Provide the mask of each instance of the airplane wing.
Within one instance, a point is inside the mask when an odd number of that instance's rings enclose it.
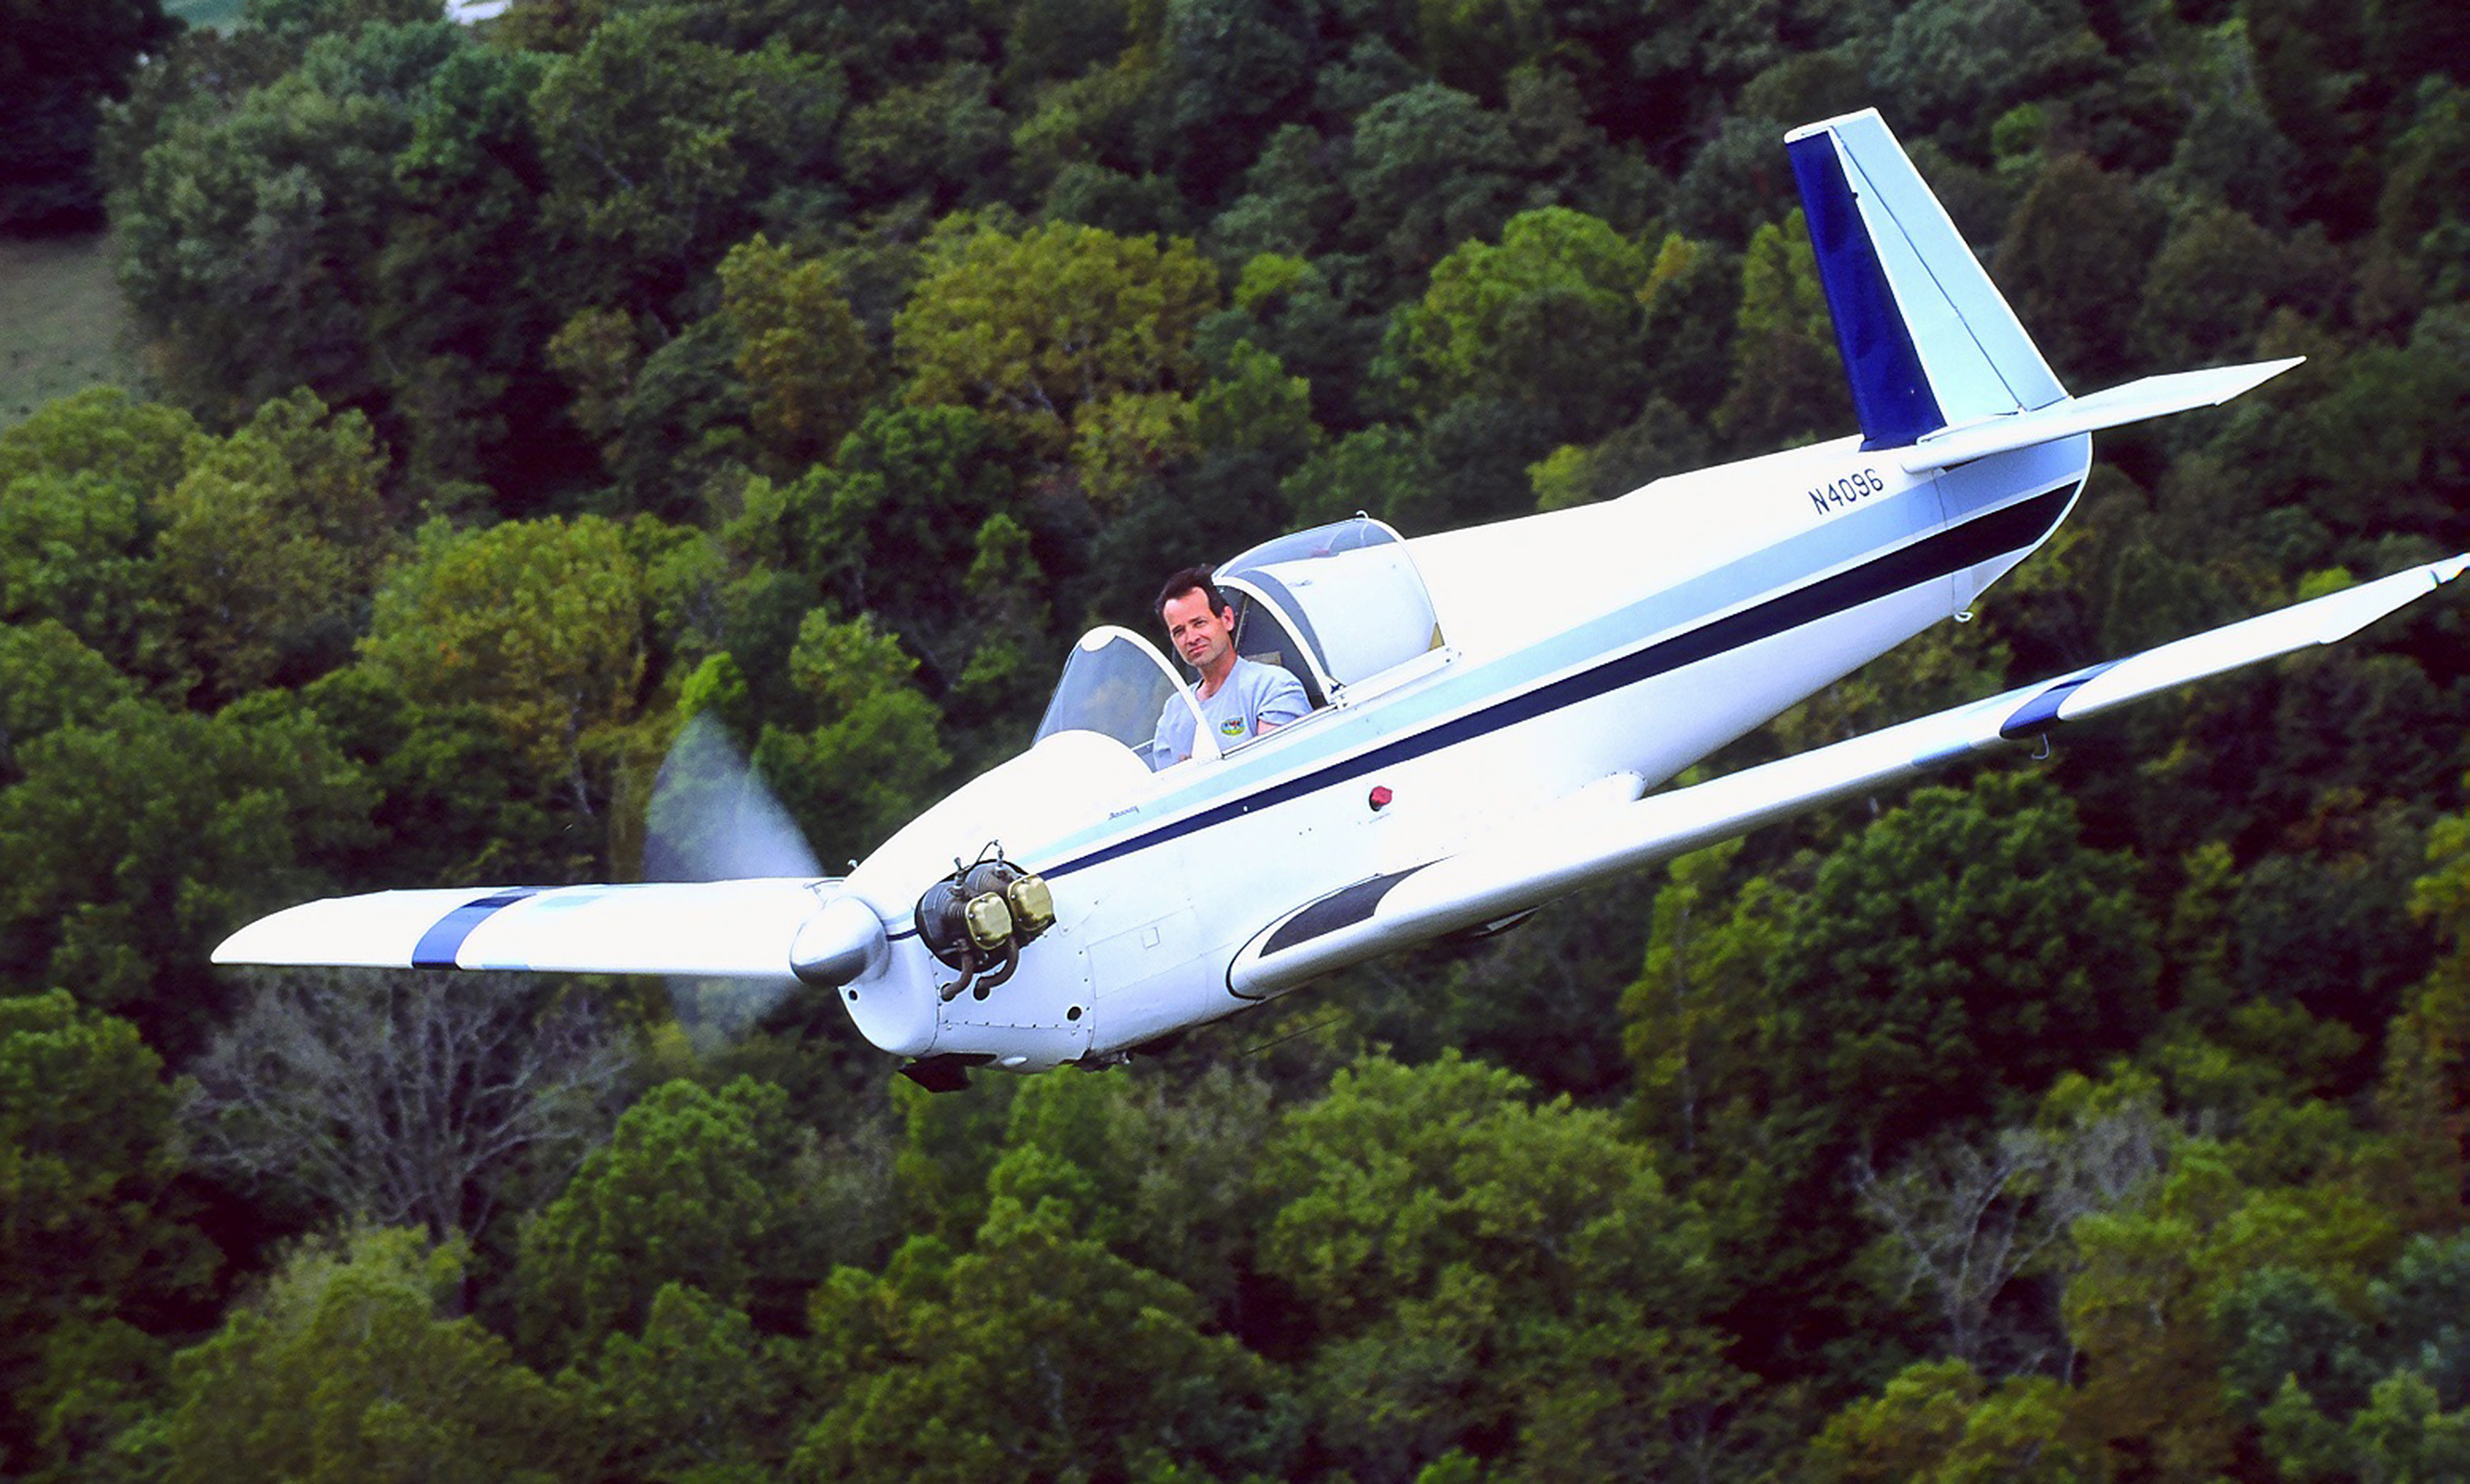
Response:
[[[1487,837],[1480,846],[1352,885],[1293,910],[1270,923],[1239,952],[1229,968],[1229,989],[1250,999],[1284,993],[1316,975],[1447,934],[1494,924],[1616,873],[1702,847],[1817,805],[1854,797],[1997,745],[2036,738],[2058,724],[2086,718],[2192,681],[2306,647],[2335,642],[2458,576],[2470,564],[2465,553],[2004,694],[1713,780],[1604,809],[1575,823],[1557,813],[1548,827],[1516,828]]]
[[[216,963],[239,963],[637,973],[763,979],[786,979],[799,931],[837,895],[837,881],[820,878],[757,878],[726,881],[393,891],[309,902],[258,920],[227,938],[211,955]]]

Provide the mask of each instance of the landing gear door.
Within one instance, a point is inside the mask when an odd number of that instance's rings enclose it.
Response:
[[[1189,713],[1195,761],[1213,760],[1221,754],[1215,739],[1204,726],[1189,689],[1154,646],[1130,631],[1110,626],[1092,630],[1076,643],[1037,734],[1039,740],[1061,731],[1088,731],[1107,736],[1135,753],[1155,772],[1182,760],[1177,756],[1155,756],[1153,743],[1167,707],[1179,707]]]

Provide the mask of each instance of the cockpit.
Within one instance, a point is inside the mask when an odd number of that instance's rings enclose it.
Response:
[[[1329,710],[1403,684],[1447,661],[1440,624],[1404,540],[1385,522],[1360,516],[1266,542],[1218,567],[1215,581],[1237,610],[1235,648],[1247,659],[1283,667],[1300,682],[1314,710],[1288,730],[1307,727]],[[1125,629],[1102,626],[1075,645],[1037,735],[1039,740],[1061,731],[1089,731],[1111,737],[1157,769],[1177,760],[1152,756],[1152,743],[1166,707],[1196,705],[1185,678],[1149,638]],[[1215,738],[1196,724],[1196,763],[1222,755]],[[1269,741],[1264,737],[1236,743],[1231,752]]]

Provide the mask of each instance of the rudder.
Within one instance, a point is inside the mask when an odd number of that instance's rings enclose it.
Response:
[[[1904,448],[1934,432],[2062,402],[2068,395],[1877,112],[1874,109],[1796,128],[1785,139],[1866,449]]]

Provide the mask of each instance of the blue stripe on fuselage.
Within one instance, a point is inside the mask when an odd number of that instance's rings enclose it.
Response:
[[[1106,835],[1094,830],[1057,843],[1042,854],[1063,858],[1037,870],[1050,879],[1096,866],[1169,841],[1596,698],[2030,545],[2040,540],[2064,513],[2075,490],[2073,479],[2037,496],[1946,529],[1815,582],[1459,715],[1439,720],[1380,712],[1363,720],[1394,723],[1382,730],[1408,733],[1315,767],[1318,759],[1262,755],[1261,762],[1287,761],[1292,776],[1263,785],[1261,771],[1231,773],[1244,759],[1230,759],[1168,806],[1194,811],[1100,845]],[[1564,653],[1575,642],[1597,654],[1611,646],[1600,632],[1616,624],[1631,634],[1658,632],[1653,616],[1677,600],[1708,612],[1709,584],[1743,579],[1745,562],[1675,588],[1517,657],[1473,670],[1448,690],[1461,694],[1471,685],[1506,687],[1519,682],[1499,672],[1513,661],[1530,677],[1551,673],[1528,656]],[[1206,795],[1235,794],[1222,802],[1196,808],[1204,782],[1218,783]],[[1358,737],[1332,737],[1321,754],[1362,744]],[[1772,570],[1772,552],[1755,564]]]
[[[1768,548],[1671,586],[1530,646],[1450,672],[1363,711],[1320,712],[1281,736],[1241,750],[1220,763],[1185,769],[1183,786],[1142,806],[1141,813],[1153,821],[1251,793],[1277,777],[1311,771],[1364,746],[1367,728],[1381,736],[1408,733],[1494,703],[1506,694],[1589,665],[1611,653],[1756,600],[1776,590],[1776,572],[1826,572],[1852,565],[1872,554],[1941,529],[1946,479],[1935,492],[1927,482],[1866,508],[1828,519]],[[1144,826],[1118,818],[1059,839],[1033,853],[1060,860]],[[1956,506],[1950,513],[1960,520],[1974,509]]]

